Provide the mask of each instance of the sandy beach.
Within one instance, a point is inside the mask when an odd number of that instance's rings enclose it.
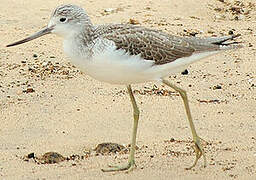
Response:
[[[40,1],[18,0],[5,2],[1,0],[0,13],[0,141],[0,179],[22,179],[26,180],[61,179],[85,179],[89,180],[100,179],[134,179],[138,180],[175,179],[256,179],[256,67],[255,63],[256,51],[256,2],[252,0],[182,0],[178,1],[170,0],[141,1],[129,0],[83,0],[65,1],[50,0]],[[174,35],[203,37],[208,36],[221,36],[231,34],[242,34],[237,40],[243,42],[244,48],[219,54],[189,65],[187,76],[180,73],[169,77],[169,80],[187,91],[193,118],[199,136],[205,140],[203,144],[207,159],[207,167],[203,168],[203,157],[192,170],[184,170],[193,164],[195,157],[190,129],[181,98],[174,90],[155,82],[132,85],[141,113],[138,129],[136,159],[137,168],[129,173],[122,172],[104,173],[100,170],[111,164],[119,164],[126,163],[129,155],[127,151],[101,154],[92,150],[100,143],[117,143],[126,148],[130,145],[133,119],[132,108],[125,86],[107,84],[93,79],[72,65],[62,49],[62,39],[54,35],[48,35],[41,38],[15,47],[7,48],[6,45],[26,37],[46,26],[53,10],[59,5],[68,3],[77,4],[85,9],[94,24],[121,23],[131,23],[163,31]],[[64,161],[53,164],[38,160],[47,152],[57,152],[64,157]]]

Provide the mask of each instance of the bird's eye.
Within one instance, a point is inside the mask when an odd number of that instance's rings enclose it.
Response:
[[[63,17],[58,20],[61,22],[65,22],[67,19]]]

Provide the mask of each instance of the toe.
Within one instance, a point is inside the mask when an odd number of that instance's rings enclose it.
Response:
[[[113,166],[109,165],[109,168],[104,169],[100,169],[104,172],[108,172],[121,171],[125,171],[129,172],[133,170],[136,166],[134,162],[129,162],[128,164],[121,166]]]

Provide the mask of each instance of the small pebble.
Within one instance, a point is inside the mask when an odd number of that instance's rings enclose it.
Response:
[[[42,66],[47,66],[48,64],[48,62],[44,62],[43,61]]]
[[[171,137],[170,142],[174,142],[175,140],[176,139],[172,138]]]
[[[133,19],[129,19],[129,23],[135,25],[140,24],[138,20]]]
[[[213,90],[220,89],[221,89],[223,88],[219,85],[217,85],[213,87]]]
[[[114,12],[115,9],[113,8],[106,8],[108,9],[104,9],[104,13],[105,12],[109,13]]]
[[[224,20],[225,18],[225,16],[223,15],[217,15],[216,14],[215,19],[220,20]]]
[[[35,154],[33,153],[28,154],[27,156],[29,159],[34,158],[35,158]]]
[[[188,73],[189,73],[187,69],[186,69],[182,72],[180,73],[183,75],[188,75]]]
[[[25,93],[32,93],[36,91],[31,87],[30,87],[25,90],[22,91]]]
[[[230,35],[233,35],[234,34],[233,30],[231,30],[227,33]]]

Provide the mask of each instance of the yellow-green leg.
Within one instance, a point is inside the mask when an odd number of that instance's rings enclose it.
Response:
[[[194,167],[197,163],[201,156],[203,156],[204,160],[204,167],[206,167],[206,157],[203,149],[201,145],[201,138],[197,135],[194,124],[192,120],[191,112],[189,106],[187,95],[186,91],[180,88],[173,84],[172,84],[168,81],[164,79],[162,79],[162,81],[163,83],[177,91],[181,96],[183,100],[186,111],[186,112],[189,122],[192,133],[194,144],[195,142],[195,146],[194,148],[196,153],[196,157],[195,161],[191,167],[190,167],[186,169],[190,169]]]
[[[139,109],[138,109],[136,101],[132,92],[131,86],[129,84],[127,87],[130,98],[132,103],[133,109],[134,122],[132,134],[132,139],[130,152],[128,162],[126,165],[118,166],[110,166],[110,168],[104,169],[101,170],[104,172],[121,171],[128,170],[126,171],[131,171],[132,169],[136,167],[134,158],[136,142],[136,137],[138,124],[139,116]]]

